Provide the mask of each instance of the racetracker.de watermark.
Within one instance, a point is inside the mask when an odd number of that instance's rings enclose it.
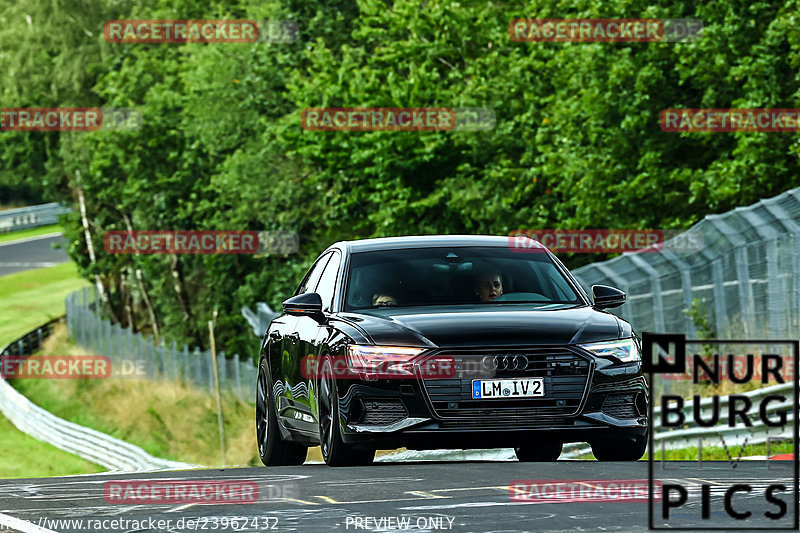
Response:
[[[509,234],[509,247],[512,251],[520,253],[531,253],[544,252],[546,248],[555,253],[605,253],[642,252],[660,252],[665,250],[679,253],[696,252],[703,248],[703,235],[699,231],[680,233],[674,230],[596,229],[573,230],[569,229],[518,229]]]
[[[351,132],[368,131],[481,131],[495,128],[496,116],[493,109],[483,108],[408,107],[332,107],[318,108],[305,108],[301,113],[301,127],[308,131],[347,131]]]
[[[296,21],[266,19],[260,22],[253,20],[174,19],[126,19],[124,20],[109,20],[104,23],[103,34],[107,42],[131,44],[146,43],[154,44],[161,43],[177,44],[194,43],[253,43],[257,42],[284,43],[297,41],[299,31]]]
[[[721,108],[709,109],[666,109],[660,112],[659,125],[664,132],[800,132],[800,109],[780,109],[764,108],[742,109]]]
[[[42,108],[0,108],[0,131],[17,131],[22,132],[45,131],[123,131],[132,131],[140,128],[143,121],[142,111],[137,108],[56,108],[40,107]]]
[[[108,481],[104,483],[103,492],[105,501],[110,504],[245,504],[254,503],[259,500],[259,488],[256,482],[243,480],[229,480],[199,481],[190,480],[172,481],[150,480]]]
[[[53,355],[19,356],[10,355],[0,357],[0,378],[5,379],[104,379],[112,376],[112,362],[108,356],[92,355]]]
[[[173,518],[165,519],[143,516],[136,518],[50,518],[42,517],[35,521],[39,528],[34,531],[88,531],[93,533],[115,531],[167,531],[172,532],[197,531],[229,531],[233,532],[278,530],[279,518],[275,516],[202,516],[194,517],[183,515],[179,518]]]
[[[702,37],[703,23],[698,19],[584,19],[580,18],[560,19],[541,19],[526,18],[512,20],[509,24],[509,35],[512,41],[521,42],[671,42],[696,41]]]
[[[595,502],[648,502],[648,488],[649,483],[647,479],[621,479],[615,480],[599,479],[585,480],[514,480],[509,485],[509,494],[512,501],[521,502],[562,503]],[[656,496],[660,501],[660,493]]]
[[[456,373],[456,362],[451,356],[437,355],[415,361],[405,354],[368,353],[369,348],[362,348],[359,353],[352,353],[347,356],[331,356],[327,357],[311,356],[306,356],[301,359],[301,375],[307,379],[319,379],[323,378],[338,379],[415,379],[419,377],[423,379],[444,379],[453,377]]]
[[[296,253],[299,249],[299,238],[297,233],[292,231],[208,230],[153,230],[131,231],[112,230],[104,233],[103,244],[106,252],[116,254],[287,254]]]

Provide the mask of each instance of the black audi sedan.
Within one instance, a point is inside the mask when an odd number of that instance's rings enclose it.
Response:
[[[647,441],[649,389],[642,372],[640,342],[627,322],[604,310],[624,304],[626,294],[609,286],[594,285],[592,300],[557,257],[535,240],[518,247],[520,237],[476,236],[416,236],[337,242],[322,253],[302,281],[294,296],[283,302],[283,314],[272,321],[262,343],[257,385],[256,422],[259,453],[265,466],[303,464],[309,446],[320,445],[324,461],[331,466],[370,464],[377,449],[514,448],[519,461],[555,461],[566,442],[588,442],[598,460],[638,460],[644,453]]]

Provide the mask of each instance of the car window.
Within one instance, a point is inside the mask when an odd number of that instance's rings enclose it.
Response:
[[[546,252],[520,253],[504,247],[438,247],[398,250],[384,250],[351,254],[344,309],[351,310],[390,306],[405,307],[436,305],[458,305],[478,303],[497,304],[584,304],[572,285]]]
[[[336,285],[336,281],[340,263],[340,257],[338,253],[333,253],[331,258],[328,263],[323,272],[316,290],[320,294],[323,304],[323,311],[331,311],[333,305],[333,301]]]
[[[317,260],[313,267],[309,270],[300,286],[296,292],[295,295],[303,294],[315,291],[316,287],[324,269],[332,253],[329,253]]]

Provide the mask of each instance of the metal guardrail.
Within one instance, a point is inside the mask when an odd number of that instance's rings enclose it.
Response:
[[[58,216],[70,212],[70,208],[61,205],[57,203],[49,203],[40,205],[0,211],[0,233],[4,233],[33,228],[41,226],[54,224],[58,223]]]
[[[40,347],[43,340],[51,334],[53,326],[59,321],[65,317],[63,316],[52,319],[46,323],[30,331],[15,341],[7,345],[0,350],[0,356],[13,355],[24,355],[32,353]]]
[[[0,377],[0,412],[20,430],[40,441],[45,442],[65,451],[79,456],[112,471],[151,470],[190,468],[197,466],[189,464],[157,458],[134,445],[89,428],[59,418],[31,402]],[[0,355],[27,355],[40,346],[43,339],[49,335],[58,317],[48,322],[0,349]]]
[[[662,449],[667,450],[687,448],[697,446],[699,440],[720,437],[725,440],[726,445],[742,446],[745,440],[750,444],[759,444],[771,439],[793,438],[792,423],[797,414],[794,410],[794,396],[793,383],[785,383],[736,394],[748,397],[754,406],[768,395],[780,395],[785,397],[786,401],[770,403],[765,411],[768,416],[781,411],[787,412],[787,424],[781,427],[768,426],[759,419],[752,422],[752,427],[739,423],[735,426],[719,425],[708,427],[684,427],[659,432],[662,408],[658,406],[653,409],[653,426],[656,430],[652,439],[657,449],[649,452],[655,454]],[[573,443],[564,446],[563,458],[574,458],[591,452],[591,448],[583,443]],[[710,420],[713,415],[713,398],[701,398],[699,415],[704,420]],[[691,415],[694,409],[694,401],[685,401],[682,410],[686,421],[694,420]],[[730,396],[720,396],[719,401],[720,411],[726,414]]]

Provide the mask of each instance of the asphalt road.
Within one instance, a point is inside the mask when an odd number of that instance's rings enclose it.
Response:
[[[337,468],[308,464],[301,467],[255,468],[128,474],[105,474],[56,478],[0,481],[0,531],[108,531],[112,532],[189,531],[442,531],[479,532],[642,531],[648,529],[648,502],[621,501],[571,501],[568,492],[559,497],[521,502],[511,500],[508,486],[515,480],[582,480],[586,486],[595,487],[603,480],[648,480],[647,463],[600,463],[592,461],[562,461],[546,464],[472,461],[468,462],[425,462],[379,463],[369,467]],[[759,461],[740,462],[735,469],[727,462],[669,463],[666,470],[655,467],[655,477],[666,483],[678,483],[688,488],[688,502],[672,513],[671,527],[691,527],[690,524],[711,525],[730,530],[755,522],[733,521],[723,511],[723,494],[732,483],[748,483],[754,488],[751,494],[738,492],[732,502],[738,511],[750,510],[760,520],[756,525],[771,525],[772,531],[793,521],[795,509],[790,492],[783,496],[789,511],[783,520],[769,522],[762,512],[777,509],[764,500],[764,486],[781,481],[794,491],[792,461]],[[177,480],[184,484],[193,480],[229,480],[258,483],[258,500],[253,503],[197,504],[187,503],[109,503],[103,495],[110,490],[106,484],[128,480]],[[710,485],[710,520],[700,521],[700,497],[702,484]],[[58,522],[53,520],[83,520],[83,524]],[[126,523],[112,523],[113,519],[130,520]],[[655,502],[655,510],[660,513],[662,504]]]
[[[0,277],[17,272],[38,268],[53,266],[69,261],[68,255],[64,249],[54,249],[52,244],[62,242],[66,245],[66,240],[58,234],[51,234],[0,244]]]

